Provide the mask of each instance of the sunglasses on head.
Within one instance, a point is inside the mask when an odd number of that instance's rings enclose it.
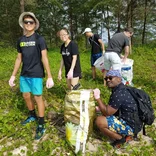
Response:
[[[111,80],[115,77],[109,76],[109,77],[105,77],[104,80],[107,81],[108,79]]]
[[[34,21],[24,21],[24,24],[31,24],[31,25],[35,23]]]

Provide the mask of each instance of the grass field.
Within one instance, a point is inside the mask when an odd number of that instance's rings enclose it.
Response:
[[[21,150],[21,154],[27,152],[26,156],[27,155],[39,156],[60,155],[74,155],[65,140],[64,136],[61,136],[58,129],[54,126],[47,120],[47,116],[49,111],[55,111],[61,115],[63,114],[64,108],[64,101],[66,86],[65,79],[63,79],[61,83],[57,80],[57,76],[59,68],[61,56],[59,53],[59,50],[52,50],[48,52],[49,59],[51,70],[53,77],[55,85],[52,89],[45,89],[45,83],[46,77],[44,80],[44,94],[43,94],[46,106],[46,110],[45,114],[47,131],[44,140],[36,143],[33,139],[34,134],[36,126],[36,124],[33,124],[23,127],[20,124],[21,120],[26,119],[28,112],[19,89],[19,72],[16,78],[16,86],[11,89],[8,84],[8,81],[11,75],[13,69],[14,63],[17,53],[15,49],[11,48],[4,49],[0,47],[0,55],[1,53],[0,62],[0,104],[0,155],[15,155],[11,152],[22,146],[27,147]],[[133,52],[130,56],[134,61],[133,72],[134,76],[133,81],[135,87],[139,87],[143,89],[150,95],[153,105],[156,111],[156,48],[144,47],[134,47]],[[98,88],[101,90],[101,97],[106,104],[109,100],[110,90],[103,86],[103,80],[102,75],[100,71],[97,72],[97,78],[94,82],[91,77],[90,60],[90,52],[80,52],[81,65],[82,69],[82,78],[80,82],[83,88],[87,89],[91,89]],[[154,156],[156,148],[156,134],[155,127],[149,126],[147,129],[148,135],[153,139],[153,143],[148,146],[144,147],[145,143],[141,145],[136,147],[135,146],[133,151],[129,146],[126,150],[130,155],[135,155],[139,156],[144,155],[149,155],[149,154]],[[115,150],[106,143],[105,144],[106,138],[103,137],[104,142],[101,143],[99,147],[98,152],[87,152],[86,155],[118,155]],[[93,138],[97,138],[98,134],[94,133]]]

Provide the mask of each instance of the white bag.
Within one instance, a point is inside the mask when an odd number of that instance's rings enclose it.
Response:
[[[103,55],[95,61],[94,66],[98,69],[103,72],[104,68],[104,56]]]
[[[124,84],[129,85],[133,86],[131,85],[133,85],[132,81],[133,77],[133,66],[134,60],[130,59],[127,59],[125,63],[123,64],[122,62],[121,73],[123,80],[122,80]]]

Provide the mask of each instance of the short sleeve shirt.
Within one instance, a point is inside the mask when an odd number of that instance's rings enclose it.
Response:
[[[42,56],[41,51],[47,49],[46,43],[43,37],[41,36],[37,38],[36,37],[37,34],[35,33],[29,37],[23,36],[18,40],[17,45],[17,51],[22,54],[22,65],[21,76],[30,77],[32,77],[37,78],[37,77],[41,78],[45,76],[42,60]]]
[[[102,53],[101,46],[98,40],[101,39],[99,35],[98,34],[94,34],[93,36],[89,38],[89,41],[92,47],[91,50],[92,55],[93,54]]]
[[[119,56],[121,54],[123,49],[125,48],[123,47],[129,46],[129,39],[122,31],[121,33],[117,33],[112,37],[108,43],[108,48],[107,46],[106,52],[116,52]]]
[[[64,43],[62,44],[60,53],[61,53],[64,63],[65,67],[65,75],[67,78],[67,73],[68,73],[71,67],[73,56],[73,55],[77,55],[77,58],[75,66],[73,73],[73,77],[81,77],[81,71],[80,60],[78,48],[77,44],[73,41],[70,41],[70,42],[66,48]]]
[[[121,83],[122,84],[120,84],[112,90],[112,93],[110,97],[109,104],[112,107],[117,110],[120,110],[121,112],[121,116],[120,116],[130,127],[131,125],[131,128],[135,129],[135,125],[134,116],[133,118],[134,112],[138,111],[135,109],[137,109],[137,105],[134,99],[127,89],[123,86],[125,85]],[[141,120],[138,124],[140,124],[140,128],[142,125]]]

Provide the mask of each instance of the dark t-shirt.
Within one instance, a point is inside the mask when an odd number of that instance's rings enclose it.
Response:
[[[109,104],[112,107],[117,110],[120,110],[120,116],[131,128],[135,129],[135,124],[139,125],[139,126],[141,130],[142,125],[142,121],[141,123],[140,119],[138,123],[135,123],[134,118],[134,112],[138,111],[137,110],[137,106],[136,102],[132,96],[129,92],[124,86],[124,84],[120,83],[122,84],[120,84],[112,90],[112,93],[110,97]]]
[[[60,52],[62,56],[64,62],[65,68],[65,75],[67,78],[67,75],[70,69],[72,63],[73,55],[77,55],[77,58],[75,66],[73,73],[73,77],[81,77],[81,70],[80,61],[78,47],[76,43],[72,41],[71,40],[67,47],[66,48],[64,42],[61,46],[61,50]]]
[[[41,78],[45,76],[43,65],[42,60],[41,62],[42,56],[41,51],[45,49],[47,49],[46,43],[43,37],[41,36],[37,38],[36,39],[37,34],[35,33],[29,37],[23,36],[18,40],[17,47],[17,51],[22,54],[22,60],[23,64],[22,65],[21,76],[30,77],[39,77]]]
[[[101,39],[99,35],[98,34],[94,34],[93,36],[89,38],[89,41],[92,47],[91,50],[92,55],[93,54],[102,53],[101,46],[98,40]]]
[[[122,50],[123,50],[125,46],[129,46],[129,40],[127,36],[122,32],[121,33],[117,33],[112,37],[108,43],[108,48],[107,46],[106,52],[116,52],[119,56],[122,52]]]

